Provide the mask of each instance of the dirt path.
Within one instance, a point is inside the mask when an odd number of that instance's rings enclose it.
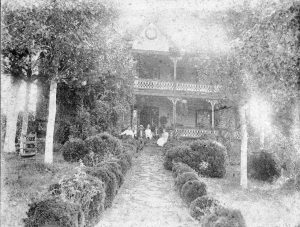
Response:
[[[152,226],[159,227],[187,227],[200,226],[189,215],[188,209],[183,202],[175,190],[174,183],[171,173],[163,168],[163,158],[159,149],[155,147],[146,147],[140,156],[134,160],[133,167],[127,174],[124,183],[114,201],[112,208],[106,210],[101,221],[96,227],[105,227],[109,226],[116,227],[127,227],[131,226],[142,227],[148,227]]]

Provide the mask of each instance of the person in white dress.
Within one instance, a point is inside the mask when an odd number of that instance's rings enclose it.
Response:
[[[168,140],[169,134],[166,130],[167,129],[163,129],[163,132],[161,136],[157,141],[157,145],[161,147],[163,147]]]
[[[119,135],[126,135],[131,137],[134,138],[134,133],[129,125],[128,129],[127,129]]]
[[[145,131],[145,135],[146,139],[150,139],[151,140],[153,136],[151,129],[149,124],[148,123],[146,130]]]

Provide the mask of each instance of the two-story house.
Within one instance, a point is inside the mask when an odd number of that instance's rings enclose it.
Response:
[[[195,66],[191,65],[188,59],[190,57],[189,53],[181,54],[169,38],[160,31],[158,27],[153,24],[149,24],[141,33],[137,39],[133,41],[132,51],[137,62],[137,68],[138,76],[134,82],[134,93],[136,97],[136,101],[132,116],[132,126],[135,127],[142,124],[145,128],[149,123],[152,128],[159,127],[166,127],[175,135],[179,137],[190,137],[194,138],[199,137],[204,134],[213,134],[217,135],[221,132],[225,132],[237,136],[238,127],[237,112],[235,106],[228,106],[220,105],[220,101],[224,99],[224,95],[220,91],[220,85],[213,85],[201,80]]]

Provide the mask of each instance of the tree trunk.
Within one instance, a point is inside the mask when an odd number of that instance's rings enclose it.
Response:
[[[45,163],[53,164],[53,145],[54,129],[55,125],[56,107],[56,99],[57,87],[57,83],[53,78],[50,85],[49,105],[48,110],[49,110],[47,126],[46,138],[45,145],[45,160],[44,158]]]
[[[292,130],[292,138],[294,146],[297,152],[297,154],[300,158],[300,103],[299,98],[300,100],[300,95],[298,95],[298,99],[295,101],[294,110],[294,120],[293,120],[294,122]]]
[[[22,122],[22,126],[20,140],[20,152],[22,153],[24,152],[23,149],[24,142],[26,142],[26,138],[28,126],[28,110],[29,106],[30,90],[31,86],[29,82],[26,82],[25,105],[23,115]]]
[[[247,130],[246,111],[246,105],[245,105],[241,107],[240,106],[240,111],[241,129],[241,165],[241,173],[240,184],[243,188],[247,188],[247,149],[248,137]]]
[[[12,82],[12,87],[11,92],[9,96],[10,105],[8,105],[7,113],[6,130],[6,134],[4,142],[4,146],[3,148],[4,152],[15,152],[15,140],[17,128],[17,122],[19,110],[18,112],[17,107],[17,99],[20,87],[20,81],[16,81],[18,82]]]

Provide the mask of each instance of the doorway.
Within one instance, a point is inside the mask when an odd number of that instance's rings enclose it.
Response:
[[[139,118],[140,122],[140,125],[142,125],[146,128],[149,123],[151,127],[152,128],[159,125],[159,109],[158,107],[150,106],[144,106],[141,111],[140,114]]]

